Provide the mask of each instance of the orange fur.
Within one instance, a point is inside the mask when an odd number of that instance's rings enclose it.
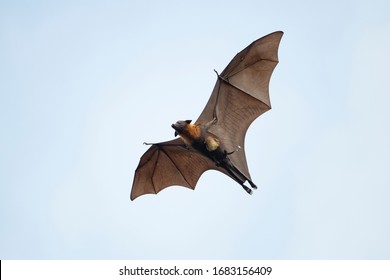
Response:
[[[185,132],[184,134],[180,134],[180,136],[187,145],[192,145],[193,141],[199,139],[201,136],[201,129],[199,126],[199,125],[188,124],[185,128]]]
[[[187,128],[186,126],[186,130],[188,134],[188,136],[192,139],[197,139],[201,137],[201,127],[200,129],[199,125],[188,124]]]

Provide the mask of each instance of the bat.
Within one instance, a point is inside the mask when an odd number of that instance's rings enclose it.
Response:
[[[235,56],[221,74],[217,73],[217,81],[210,97],[205,107],[195,123],[190,120],[179,121],[172,125],[175,135],[179,137],[169,141],[157,143],[143,143],[151,146],[142,156],[135,172],[130,198],[132,200],[144,194],[156,194],[167,187],[175,185],[194,189],[201,175],[208,170],[217,170],[230,177],[238,183],[247,193],[252,194],[252,189],[257,189],[250,176],[246,159],[244,145],[246,132],[250,125],[258,116],[271,109],[269,93],[269,84],[272,73],[278,62],[278,48],[284,32],[278,31],[265,36],[255,41]]]

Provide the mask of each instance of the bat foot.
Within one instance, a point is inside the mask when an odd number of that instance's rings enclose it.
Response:
[[[257,186],[250,180],[248,180],[248,181],[252,188],[256,190],[257,188]]]
[[[247,193],[251,195],[252,195],[253,191],[251,189],[244,185],[242,185],[242,186]]]

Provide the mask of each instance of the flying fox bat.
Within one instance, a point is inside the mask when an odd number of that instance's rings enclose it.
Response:
[[[180,137],[169,141],[151,144],[145,143],[151,146],[142,156],[135,172],[130,198],[132,200],[144,194],[155,194],[172,185],[177,185],[194,189],[200,176],[206,171],[211,169],[219,171],[230,177],[242,186],[245,191],[251,194],[253,189],[257,188],[250,177],[245,154],[244,143],[247,130],[251,123],[259,116],[270,109],[269,86],[271,75],[278,62],[278,48],[283,32],[279,31],[265,36],[255,41],[235,56],[219,76],[217,72],[217,82],[205,107],[198,119],[192,125],[191,120],[179,121],[171,126]],[[249,182],[250,188],[244,183]]]

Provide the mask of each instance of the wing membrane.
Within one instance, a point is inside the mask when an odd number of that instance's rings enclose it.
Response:
[[[194,189],[201,175],[206,171],[210,169],[218,170],[226,174],[225,171],[217,167],[213,161],[192,149],[188,149],[180,138],[178,138],[170,141],[154,144],[149,148],[141,158],[135,173],[131,194],[131,201],[143,194],[156,194],[162,190],[170,186],[176,185]]]
[[[242,51],[237,54],[218,77],[217,81],[209,100],[196,123],[207,123],[216,118],[217,122],[210,128],[210,132],[220,137],[228,152],[235,151],[238,147],[242,148],[230,156],[231,160],[243,174],[250,178],[249,170],[247,165],[244,146],[246,132],[251,123],[259,116],[270,109],[271,105],[269,95],[269,84],[272,73],[278,62],[278,48],[283,32],[276,32],[270,34],[255,41]]]

